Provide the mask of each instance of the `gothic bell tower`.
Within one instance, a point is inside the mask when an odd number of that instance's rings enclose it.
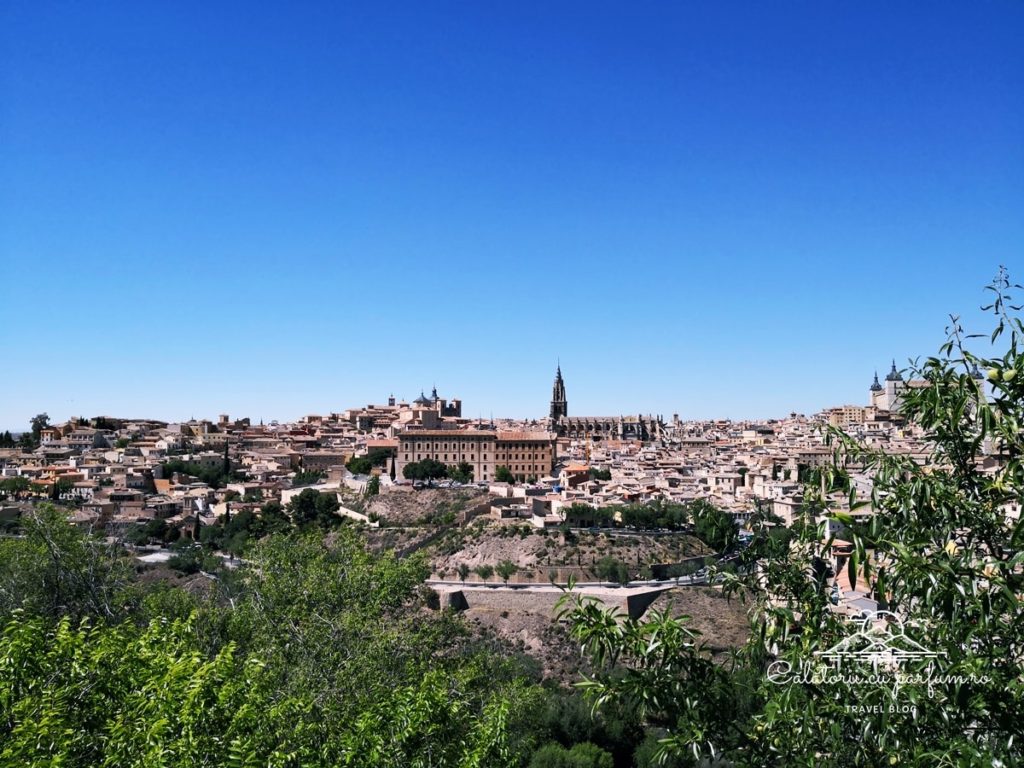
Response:
[[[557,370],[553,386],[550,408],[550,419],[554,422],[567,415],[567,404],[566,391],[559,364]]]

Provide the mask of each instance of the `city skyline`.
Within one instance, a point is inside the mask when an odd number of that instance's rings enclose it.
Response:
[[[170,423],[200,420],[212,420],[225,414],[234,419],[248,418],[254,423],[294,423],[307,416],[322,416],[370,406],[398,403],[408,405],[437,398],[447,401],[451,399],[450,393],[439,391],[436,384],[428,388],[421,387],[416,397],[397,396],[392,390],[386,397],[373,398],[323,410],[307,410],[297,416],[286,418],[255,416],[223,408],[215,413],[191,412],[188,417],[166,418],[157,413],[85,412],[54,415],[44,409],[52,424],[63,423],[82,416],[88,419],[99,417],[153,419]],[[671,420],[675,415],[683,422],[720,421],[759,421],[783,419],[794,413],[805,416],[819,415],[829,408],[843,405],[868,406],[872,404],[872,396],[879,380],[906,369],[893,359],[888,369],[880,369],[872,374],[873,384],[865,389],[863,398],[831,403],[809,410],[791,410],[784,413],[764,416],[737,416],[733,415],[703,416],[688,415],[675,409],[655,410],[616,408],[601,410],[572,409],[567,413],[563,410],[558,412],[571,418],[578,417],[652,416],[656,419]],[[476,421],[548,419],[550,414],[516,414],[487,411],[461,413],[462,398],[454,393],[459,403],[461,417]],[[556,380],[562,384],[562,405],[574,403],[567,395],[560,362],[556,366]],[[7,430],[16,435],[23,431],[28,431],[27,427],[0,427],[0,432]],[[550,399],[548,403],[550,413],[556,401]],[[584,406],[594,400],[582,399]]]
[[[764,9],[730,3],[626,13],[609,5],[526,6],[257,9],[241,4],[146,7],[117,3],[99,8],[7,4],[0,11],[0,322],[7,332],[0,395],[0,429],[21,430],[41,410],[54,418],[125,414],[175,420],[224,412],[283,421],[437,388],[464,401],[469,416],[544,417],[554,366],[561,359],[572,413],[612,415],[627,409],[683,418],[769,418],[865,401],[872,374],[939,348],[950,312],[978,329],[984,287],[1002,264],[1024,281],[1024,105],[1024,6],[934,5],[928,13],[877,3],[839,10],[805,2]]]

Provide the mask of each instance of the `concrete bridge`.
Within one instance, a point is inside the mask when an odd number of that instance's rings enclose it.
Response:
[[[551,585],[466,585],[449,582],[427,582],[439,596],[440,607],[462,611],[472,607],[482,606],[508,610],[535,610],[541,606],[547,605],[553,613],[556,601],[564,594],[563,590]],[[598,584],[573,588],[573,594],[595,597],[607,607],[616,608],[633,619],[640,619],[651,604],[662,594],[675,587],[671,584],[662,583],[658,586],[643,586],[617,587]]]

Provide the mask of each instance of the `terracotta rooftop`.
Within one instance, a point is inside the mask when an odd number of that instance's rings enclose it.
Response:
[[[525,441],[529,440],[544,441],[550,441],[554,439],[554,434],[540,431],[528,432],[498,431],[498,439],[502,441]]]
[[[437,437],[441,438],[476,437],[493,439],[497,433],[489,430],[465,430],[459,429],[421,430],[411,429],[399,433],[399,438],[406,437]]]

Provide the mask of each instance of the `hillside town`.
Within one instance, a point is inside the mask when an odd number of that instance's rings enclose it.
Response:
[[[864,404],[830,407],[812,416],[796,414],[764,421],[694,421],[645,415],[571,416],[561,367],[556,371],[548,417],[533,420],[465,419],[461,400],[441,398],[436,389],[407,403],[390,396],[385,403],[308,416],[289,424],[253,424],[249,418],[196,419],[179,423],[108,416],[53,424],[37,422],[38,446],[27,451],[20,446],[0,450],[0,480],[6,499],[0,513],[6,520],[17,516],[20,501],[49,498],[72,507],[75,524],[116,538],[155,521],[182,538],[201,539],[201,530],[232,514],[258,514],[268,500],[288,503],[307,487],[338,499],[334,513],[375,528],[382,521],[353,500],[379,494],[382,499],[417,493],[425,487],[473,489],[479,496],[472,509],[498,521],[543,529],[590,524],[577,511],[656,503],[688,505],[702,499],[728,515],[741,533],[753,514],[767,515],[781,527],[802,518],[805,486],[813,471],[832,462],[825,426],[840,427],[865,444],[927,464],[931,451],[918,430],[907,426],[897,413],[900,392],[921,382],[904,381],[894,362],[883,384],[875,374]],[[847,553],[841,530],[833,530],[836,604],[846,611],[875,609],[869,595],[852,587],[842,565]],[[865,469],[850,465],[850,480],[860,498],[869,498],[873,479]],[[831,493],[831,512],[850,512],[847,492]],[[415,470],[426,462],[442,468],[434,477],[419,478]],[[856,520],[874,514],[869,505],[852,511]],[[1006,509],[1011,518],[1020,516],[1019,506]]]
[[[0,767],[319,768],[903,768],[1024,766],[1024,136],[1024,2],[916,3],[127,3],[100,3],[5,2],[0,13],[0,305],[7,337],[0,391]]]

